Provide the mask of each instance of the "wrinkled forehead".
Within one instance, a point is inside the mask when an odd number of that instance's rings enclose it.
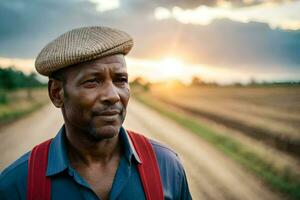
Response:
[[[88,74],[103,73],[108,70],[111,73],[127,73],[127,69],[125,59],[123,55],[121,54],[117,54],[115,55],[109,56],[97,59],[96,59],[86,62],[70,66],[66,71],[67,75],[68,76],[72,76],[70,77],[74,78],[78,76],[83,76]]]
[[[86,68],[91,68],[95,66],[109,66],[113,69],[126,69],[126,64],[125,60],[124,55],[120,54],[116,54],[116,55],[109,56],[98,59],[96,59],[86,63],[82,63],[81,65],[89,66]]]

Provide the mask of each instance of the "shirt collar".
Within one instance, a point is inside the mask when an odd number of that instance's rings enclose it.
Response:
[[[54,137],[50,145],[48,156],[48,163],[47,167],[46,176],[51,176],[59,173],[63,171],[69,167],[69,159],[67,153],[66,144],[66,140],[65,127],[63,126],[59,131],[55,138]],[[138,163],[142,163],[126,130],[122,127],[121,128],[119,133],[119,137],[121,142],[123,146],[124,154],[123,154],[130,165],[133,157]]]
[[[48,163],[47,167],[46,176],[51,176],[61,172],[66,169],[69,165],[69,161],[67,153],[66,144],[65,127],[63,126],[59,131],[55,138],[52,139],[49,149],[48,158]]]
[[[120,141],[122,142],[124,151],[124,154],[128,162],[131,163],[131,161],[132,155],[138,163],[141,163],[141,161],[132,142],[131,139],[128,134],[126,130],[122,127],[121,127],[119,135],[120,135]]]

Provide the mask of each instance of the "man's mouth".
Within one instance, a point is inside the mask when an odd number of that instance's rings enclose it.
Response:
[[[117,121],[115,120],[119,119],[121,111],[117,109],[108,109],[110,110],[98,111],[93,112],[93,116],[102,120],[103,121],[110,122]]]
[[[97,115],[100,116],[111,116],[120,114],[120,111],[118,110],[109,110],[101,112]]]

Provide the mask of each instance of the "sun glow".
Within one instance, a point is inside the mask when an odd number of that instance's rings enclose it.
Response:
[[[183,65],[182,61],[174,57],[166,57],[168,58],[164,58],[159,64],[160,65],[158,73],[166,79],[172,79],[180,77],[180,75],[184,72]]]
[[[228,69],[230,68],[225,68],[209,66],[204,64],[193,64],[185,62],[178,57],[172,56],[168,56],[158,60],[144,59],[139,59],[130,57],[126,57],[126,63],[127,63],[130,80],[133,80],[138,77],[141,77],[153,83],[158,82],[169,82],[172,86],[178,83],[175,81],[179,81],[185,84],[189,84],[194,76],[199,76],[203,80],[209,82],[216,81],[219,83],[223,83],[225,84],[234,81],[246,82],[252,76],[250,72]]]

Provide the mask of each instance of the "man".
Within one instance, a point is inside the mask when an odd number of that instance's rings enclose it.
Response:
[[[122,31],[105,27],[85,27],[69,31],[48,44],[41,52],[36,59],[36,68],[39,73],[49,77],[48,88],[49,96],[53,104],[62,110],[64,125],[55,138],[36,147],[30,152],[24,155],[3,171],[0,178],[0,199],[121,199],[142,200],[161,193],[163,199],[191,199],[184,170],[176,154],[167,147],[152,140],[135,140],[143,137],[126,130],[122,126],[126,113],[126,109],[130,94],[127,71],[124,56],[131,50],[133,42],[130,36]],[[145,156],[146,149],[149,154]]]

